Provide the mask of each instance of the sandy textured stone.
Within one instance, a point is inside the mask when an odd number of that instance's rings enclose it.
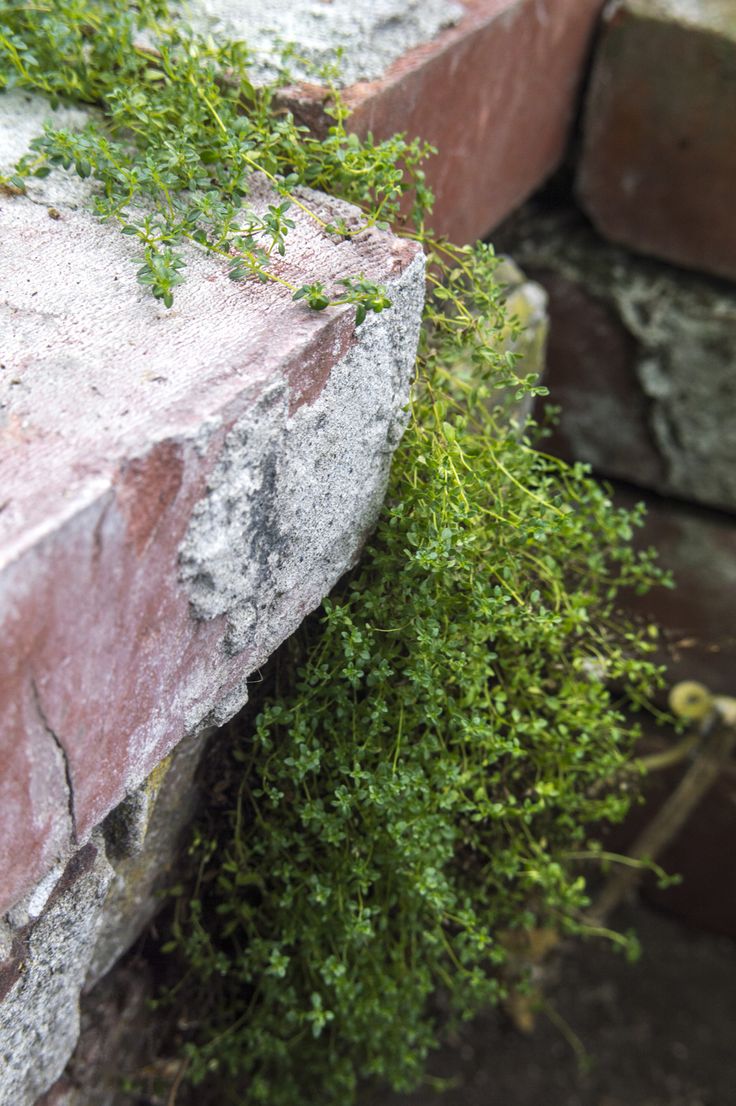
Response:
[[[302,79],[313,79],[316,70],[326,65],[334,66],[338,51],[342,52],[339,68],[339,84],[344,87],[362,81],[377,79],[406,52],[430,40],[443,29],[458,22],[464,12],[462,4],[451,0],[328,0],[280,0],[275,4],[265,4],[260,0],[198,0],[189,7],[197,26],[203,26],[216,36],[246,41],[253,54],[253,66],[258,77],[271,80],[280,73],[274,55],[276,43],[296,49],[288,61],[290,73]]]
[[[79,996],[95,941],[101,907],[112,873],[100,841],[90,842],[70,862],[57,880],[41,916],[16,930],[13,956],[0,965],[0,1102],[9,1106],[29,1106],[60,1076],[76,1042],[79,1030]]]
[[[653,261],[640,259],[599,239],[572,213],[536,217],[533,213],[513,223],[500,238],[529,273],[547,289],[551,321],[546,376],[552,403],[561,406],[561,420],[550,444],[563,455],[591,463],[598,472],[685,499],[730,510],[736,509],[736,374],[736,288]]]
[[[7,940],[0,952],[0,1059],[4,1048],[12,1058],[7,1069],[0,1063],[0,1103],[27,1106],[35,1102],[39,1091],[49,1087],[37,1106],[102,1106],[103,1096],[99,1081],[103,1073],[107,1079],[104,1101],[112,1106],[120,1072],[104,1065],[105,1050],[117,1049],[117,1064],[130,1065],[144,1047],[142,1007],[151,990],[150,981],[135,989],[136,1003],[113,980],[98,987],[86,1005],[82,1043],[75,1051],[80,1025],[81,994],[95,986],[135,940],[161,904],[160,892],[171,883],[183,832],[193,814],[197,793],[194,776],[208,734],[185,738],[157,767],[148,779],[108,815],[101,830],[64,865],[57,866],[8,914],[4,929]],[[73,1079],[61,1074],[74,1051]],[[121,981],[135,982],[123,973]]]
[[[578,178],[578,191],[581,202],[599,230],[614,241],[679,264],[736,279],[736,43],[736,7],[732,0],[620,0],[609,5],[586,104],[583,147]]]
[[[318,61],[334,60],[334,47],[343,47],[344,96],[353,113],[348,126],[361,136],[370,131],[380,140],[400,132],[427,140],[440,151],[427,164],[427,178],[437,197],[432,226],[457,242],[468,242],[487,233],[534,190],[557,167],[565,150],[593,31],[604,0],[463,0],[459,3],[398,3],[394,0],[340,0],[326,5],[319,0],[287,0],[275,6],[244,0],[196,0],[194,12],[205,9],[211,25],[232,35],[233,31],[266,49],[268,27],[282,27],[286,38],[296,38],[298,50]],[[286,103],[300,120],[322,133],[332,123],[324,110],[326,92],[312,79],[286,90]]]
[[[130,1095],[121,1090],[121,1081],[127,1077],[143,1088],[146,1083],[154,1084],[155,1078],[149,1066],[156,1058],[155,1044],[160,1036],[160,1023],[148,1004],[155,994],[157,985],[150,964],[140,957],[132,956],[102,980],[92,992],[84,995],[80,1005],[81,1032],[78,1044],[63,1076],[34,1106],[133,1106]],[[141,1073],[147,1069],[148,1080]]]
[[[77,194],[50,219],[43,190],[30,198],[0,197],[0,327],[3,337],[0,379],[0,610],[4,647],[0,664],[0,694],[5,710],[0,756],[0,858],[3,874],[0,909],[12,907],[74,844],[80,844],[185,735],[231,716],[247,698],[247,678],[317,603],[354,559],[380,508],[392,451],[400,436],[423,299],[423,261],[416,247],[374,230],[348,242],[325,237],[313,221],[299,217],[281,272],[296,283],[315,278],[331,283],[357,271],[387,283],[394,307],[355,329],[351,307],[316,314],[293,302],[287,289],[231,282],[225,265],[191,252],[187,280],[169,312],[135,284],[134,244],[78,207]],[[309,202],[320,212],[356,217],[353,209],[314,195]],[[60,173],[41,183],[59,191]]]

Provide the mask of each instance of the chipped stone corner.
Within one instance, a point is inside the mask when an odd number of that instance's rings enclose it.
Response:
[[[55,873],[38,887],[23,907],[25,921],[17,914],[20,925],[14,928],[11,957],[0,965],[0,1102],[15,1106],[30,1106],[62,1072],[76,1042],[79,1030],[79,997],[99,928],[102,906],[113,874],[99,833],[72,857],[61,873]]]
[[[129,794],[66,864],[58,863],[0,923],[0,1104],[31,1106],[61,1075],[77,1043],[80,1023],[80,994],[94,986],[127,950],[161,904],[160,893],[172,875],[183,832],[194,812],[197,792],[195,774],[203,750],[212,731],[200,729],[183,740],[138,789]]]
[[[294,630],[305,614],[316,607],[346,569],[352,566],[379,513],[388,478],[391,458],[403,431],[424,295],[424,259],[419,254],[389,287],[393,308],[367,319],[356,333],[356,340],[337,364],[319,395],[290,414],[287,383],[277,381],[228,432],[206,493],[195,509],[180,554],[180,577],[188,590],[193,615],[199,619],[227,618],[226,650],[233,655],[245,651],[259,664]]]
[[[173,752],[160,763],[142,785],[130,794],[104,821],[103,830],[107,855],[112,865],[113,874],[103,907],[95,945],[85,978],[85,989],[92,988],[127,950],[161,905],[160,892],[173,882],[173,871],[183,834],[195,811],[197,795],[196,770],[213,729],[200,727],[182,740]]]
[[[131,792],[65,866],[59,864],[11,913],[0,929],[0,1102],[31,1106],[62,1074],[79,1037],[79,994],[95,986],[129,947],[160,905],[159,892],[172,880],[182,834],[196,807],[196,769],[213,725],[221,725],[245,703],[249,675],[323,598],[341,574],[353,563],[380,510],[393,454],[403,431],[422,309],[424,258],[419,254],[389,288],[394,307],[362,325],[346,354],[338,360],[319,396],[289,412],[288,384],[278,379],[228,433],[204,498],[196,508],[181,553],[181,573],[189,592],[194,613],[201,618],[226,617],[228,653],[248,651],[201,717],[189,719],[189,734],[137,789]]]
[[[87,843],[67,860],[75,817],[71,769],[53,709],[49,709],[41,672],[29,714],[54,773],[69,832],[48,853],[57,864],[0,925],[0,1104],[31,1106],[61,1074],[79,1035],[79,993],[95,985],[126,950],[160,905],[159,891],[171,882],[183,830],[195,807],[195,771],[211,725],[222,725],[247,699],[248,676],[291,633],[353,563],[380,510],[392,456],[402,434],[422,310],[424,259],[388,245],[376,251],[377,265],[407,265],[388,285],[394,307],[367,320],[354,335],[350,326],[343,326],[344,343],[332,347],[331,328],[325,326],[320,370],[333,366],[323,387],[295,400],[289,363],[273,373],[255,405],[239,379],[232,388],[233,405],[245,413],[229,428],[213,471],[210,458],[223,436],[219,426],[233,408],[223,404],[182,430],[198,459],[197,490],[210,472],[208,490],[195,509],[181,550],[180,573],[193,614],[200,619],[223,618],[224,646],[217,646],[216,661],[193,676],[172,739],[187,732],[170,756],[98,826]],[[157,520],[154,511],[130,528],[131,539],[144,547]],[[149,472],[133,464],[126,469],[127,487],[144,485]],[[186,630],[193,629],[184,599],[178,608]],[[167,572],[175,556],[178,529],[166,556]],[[126,503],[123,493],[116,500],[123,516]],[[217,626],[207,641],[220,639]]]

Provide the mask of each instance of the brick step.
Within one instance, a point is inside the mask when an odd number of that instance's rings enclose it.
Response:
[[[30,185],[28,196],[0,196],[2,360],[0,371],[0,608],[3,726],[0,738],[0,914],[10,911],[0,934],[0,1101],[28,1105],[60,1075],[77,1038],[79,989],[113,962],[155,908],[154,890],[188,811],[193,767],[207,731],[231,717],[247,700],[249,678],[353,563],[380,510],[393,451],[401,437],[423,302],[423,257],[418,247],[374,229],[347,241],[330,236],[300,211],[278,274],[297,286],[318,278],[330,289],[342,277],[359,273],[386,284],[394,306],[356,328],[354,307],[314,312],[293,300],[286,286],[230,281],[227,263],[190,251],[187,279],[168,310],[135,283],[135,244],[85,210],[91,186],[57,172]],[[14,92],[0,97],[0,165],[10,167],[51,113],[46,102]],[[357,217],[355,208],[309,193],[306,201],[326,220]],[[57,122],[81,126],[84,114],[62,109]],[[253,204],[269,200],[254,184]]]
[[[427,162],[427,181],[437,196],[431,226],[455,242],[465,243],[488,234],[508,213],[516,208],[557,168],[566,149],[594,31],[604,0],[412,0],[332,0],[329,6],[309,0],[282,0],[275,6],[247,0],[200,0],[192,7],[213,30],[252,43],[266,73],[274,34],[296,43],[298,53],[317,65],[335,61],[336,48],[343,49],[344,98],[353,112],[347,126],[356,133],[386,139],[399,132],[430,142],[439,152]],[[291,65],[299,80],[283,96],[296,117],[320,133],[333,122],[325,111],[326,90],[297,59]]]
[[[126,792],[138,785],[180,738],[208,720],[223,720],[245,702],[247,678],[320,600],[354,559],[380,505],[393,449],[400,435],[423,297],[422,259],[416,247],[374,229],[347,243],[330,238],[300,214],[281,273],[297,284],[316,277],[329,284],[357,271],[387,283],[395,306],[356,329],[350,306],[313,313],[282,287],[229,281],[226,264],[192,252],[186,281],[169,311],[135,284],[134,244],[80,208],[75,184],[65,205],[62,173],[34,185],[33,196],[0,199],[3,344],[0,462],[0,612],[4,716],[0,810],[2,880],[0,911],[15,903],[72,843],[82,843]],[[322,214],[355,216],[346,206],[313,195],[311,202]],[[18,95],[17,110],[41,123],[44,109]]]

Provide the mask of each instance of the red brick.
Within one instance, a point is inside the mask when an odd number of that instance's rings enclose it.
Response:
[[[378,80],[356,83],[344,91],[353,113],[348,126],[360,135],[370,131],[379,139],[399,132],[427,140],[440,151],[428,163],[427,178],[438,199],[430,224],[440,233],[462,244],[484,236],[539,186],[558,166],[566,148],[591,39],[603,0],[463,0],[464,15],[458,23],[400,57]],[[312,127],[325,127],[322,89],[307,85],[289,91],[290,106]]]
[[[583,147],[577,185],[580,200],[598,229],[612,240],[681,265],[736,279],[736,23],[733,0],[624,0],[609,7],[587,99]]]
[[[418,247],[373,230],[346,243],[325,237],[311,221],[299,217],[281,273],[299,283],[316,275],[330,283],[351,272],[387,282],[397,307],[355,329],[352,307],[310,313],[283,288],[231,282],[225,264],[191,253],[187,281],[169,312],[136,285],[130,242],[83,211],[56,201],[62,217],[51,220],[42,201],[0,197],[3,335],[0,421],[0,701],[4,718],[0,736],[0,913],[9,908],[143,780],[185,734],[232,714],[247,698],[247,677],[319,601],[354,558],[380,505],[391,452],[398,440],[419,325],[423,282]],[[219,604],[203,610],[213,581]],[[227,568],[232,551],[242,560]]]

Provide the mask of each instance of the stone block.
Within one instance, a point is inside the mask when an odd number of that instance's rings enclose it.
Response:
[[[579,199],[599,231],[614,241],[678,264],[736,280],[736,17],[733,0],[619,0],[608,6],[586,103],[583,144],[577,182]]]
[[[113,1106],[121,1072],[132,1071],[135,1057],[145,1051],[151,1022],[143,1017],[145,1000],[153,994],[151,980],[130,969],[104,976],[127,950],[162,903],[159,893],[172,884],[183,831],[193,814],[197,793],[194,774],[208,735],[185,738],[157,767],[148,779],[111,812],[91,842],[76,852],[66,867],[58,866],[6,916],[0,953],[0,1058],[4,1048],[13,1059],[7,1069],[0,1064],[0,1102],[12,1101],[14,1106],[31,1106],[38,1092],[59,1076],[74,1049],[72,1064],[39,1101],[36,1106]],[[92,868],[97,875],[90,888],[80,880]],[[51,1037],[40,1050],[37,1043],[49,1033]],[[75,1049],[81,1024],[81,1041]]]
[[[274,34],[297,43],[297,53],[316,65],[334,61],[336,47],[343,49],[342,68],[345,100],[353,112],[348,125],[356,133],[383,139],[399,132],[428,141],[440,151],[427,163],[427,180],[438,198],[430,224],[440,233],[461,244],[483,236],[524,201],[559,165],[567,145],[592,36],[604,0],[409,0],[333,0],[328,6],[318,0],[285,0],[274,6],[247,0],[198,0],[196,7],[211,30],[252,42],[258,58],[272,51]],[[320,132],[332,123],[324,110],[327,93],[308,69],[300,70],[298,60],[291,67],[302,80],[286,90],[285,100],[298,119]],[[270,72],[268,60],[261,67]]]
[[[72,858],[51,888],[45,902],[33,895],[23,904],[26,914],[25,924],[15,926],[12,955],[0,964],[0,1102],[15,1106],[30,1106],[61,1074],[76,1043],[79,1030],[79,997],[95,942],[103,901],[113,873],[98,837],[91,841]]]
[[[732,511],[736,508],[736,375],[736,290],[728,284],[635,256],[598,238],[574,212],[546,214],[529,211],[503,229],[498,240],[548,292],[550,321],[546,378],[552,403],[560,407],[560,419],[549,445],[564,457],[589,462],[598,473],[687,500]]]
[[[183,835],[195,811],[199,795],[195,775],[210,732],[186,736],[142,784],[108,815],[103,824],[106,852],[114,872],[103,904],[94,949],[85,978],[85,988],[90,989],[130,947],[161,905],[161,892],[172,886]]]
[[[191,253],[187,281],[168,311],[135,284],[131,243],[85,211],[91,186],[57,171],[21,196],[0,196],[0,319],[3,333],[0,391],[0,614],[4,644],[0,667],[4,724],[0,744],[0,912],[7,912],[0,931],[0,1102],[29,1106],[59,1078],[79,1034],[79,992],[104,974],[151,916],[193,801],[193,774],[206,734],[244,704],[250,677],[354,562],[380,508],[392,453],[402,434],[423,301],[423,257],[417,247],[376,230],[339,243],[299,217],[281,273],[296,283],[319,278],[329,285],[354,272],[386,283],[394,306],[356,328],[352,307],[312,313],[279,287],[233,283],[224,264]],[[43,101],[15,93],[0,96],[0,160],[11,165],[51,111]],[[355,209],[315,194],[305,196],[322,217],[355,219]],[[61,1103],[73,1093],[63,1078],[50,1093]],[[65,125],[83,124],[85,114],[61,109]]]
[[[162,1074],[155,1063],[162,1018],[148,1005],[156,993],[157,985],[150,965],[141,956],[132,956],[122,963],[83,998],[80,1011],[80,1034],[77,1046],[64,1074],[34,1106],[125,1106],[157,1100],[152,1088],[158,1073],[160,1083]],[[141,1088],[141,1096],[125,1092],[121,1086],[126,1078]],[[166,1073],[171,1083],[176,1076],[181,1063],[172,1060]],[[143,1089],[148,1082],[152,1084],[150,1100]]]
[[[229,281],[226,265],[192,252],[174,307],[168,311],[135,284],[131,241],[87,214],[74,191],[65,205],[63,176],[55,173],[26,197],[0,197],[2,361],[0,380],[0,618],[3,637],[0,682],[5,713],[0,745],[0,858],[3,873],[0,910],[8,910],[74,848],[83,845],[109,812],[142,783],[180,740],[232,715],[246,701],[248,678],[353,562],[380,509],[392,452],[401,435],[423,299],[423,260],[417,247],[374,229],[346,243],[326,237],[312,220],[298,218],[284,263],[284,275],[299,283],[317,277],[328,284],[357,271],[387,284],[394,307],[356,328],[350,306],[316,313],[292,301],[288,289]],[[34,114],[39,124],[46,109],[14,93],[15,103],[0,95],[6,120]],[[354,209],[314,194],[308,200],[323,216],[355,218]],[[59,217],[48,217],[47,182]]]

